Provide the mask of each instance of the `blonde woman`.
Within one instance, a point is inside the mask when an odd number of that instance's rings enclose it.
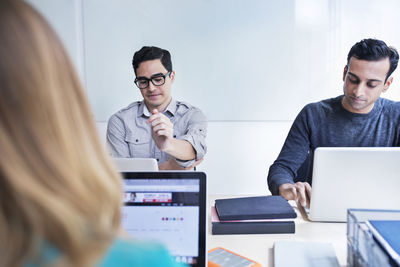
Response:
[[[15,0],[1,0],[0,5],[0,209],[0,266],[174,266],[172,259],[162,247],[150,244],[136,243],[118,238],[120,223],[120,211],[122,195],[120,179],[103,150],[98,138],[88,105],[73,67],[59,39],[49,25],[37,12],[24,2]]]

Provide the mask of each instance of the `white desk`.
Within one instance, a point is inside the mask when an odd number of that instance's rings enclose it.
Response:
[[[295,234],[265,234],[243,235],[211,235],[211,223],[210,214],[208,217],[208,223],[207,246],[208,250],[220,246],[235,252],[258,262],[264,266],[273,267],[273,245],[275,241],[311,241],[332,243],[341,266],[346,266],[347,247],[346,232],[347,223],[325,223],[311,222],[304,219],[296,206],[294,202],[290,201],[292,206],[294,206],[298,216],[295,220]],[[210,213],[210,208],[218,198],[240,197],[242,196],[230,196],[212,195],[208,197],[208,213]]]

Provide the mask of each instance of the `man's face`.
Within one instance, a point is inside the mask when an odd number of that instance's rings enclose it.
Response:
[[[154,109],[158,109],[160,112],[164,111],[170,102],[171,98],[171,86],[174,80],[175,73],[172,70],[171,74],[165,77],[165,82],[163,85],[155,86],[150,80],[148,87],[144,89],[140,89],[142,95],[145,103],[150,112]],[[150,60],[140,63],[136,71],[136,79],[145,78],[151,79],[151,78],[167,74],[168,72],[162,64],[158,58],[154,60]]]
[[[342,102],[343,107],[350,112],[364,114],[369,113],[372,109],[376,100],[380,97],[381,93],[387,91],[393,79],[391,76],[385,83],[385,79],[390,67],[390,62],[388,58],[382,59],[378,61],[372,61],[362,60],[352,57],[351,56],[349,64],[344,68],[343,79],[344,83],[343,87],[344,95]]]

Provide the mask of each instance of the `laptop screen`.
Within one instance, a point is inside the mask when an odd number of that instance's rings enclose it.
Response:
[[[346,222],[347,216],[347,209],[400,209],[400,193],[399,195],[400,181],[399,177],[400,169],[400,147],[320,147],[315,150],[314,155],[312,190],[309,219],[315,221],[338,222]]]
[[[135,240],[153,240],[164,244],[175,258],[176,262],[182,262],[187,263],[193,266],[204,266],[205,262],[205,201],[206,197],[205,186],[205,174],[200,172],[149,172],[145,173],[123,173],[124,179],[124,204],[122,218],[122,226]]]

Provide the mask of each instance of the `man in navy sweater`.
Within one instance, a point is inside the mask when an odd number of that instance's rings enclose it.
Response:
[[[348,53],[347,64],[344,68],[343,77],[343,95],[337,97],[306,105],[297,116],[290,130],[279,156],[269,169],[268,180],[269,189],[273,195],[280,195],[289,200],[295,200],[302,206],[308,204],[311,197],[311,184],[312,180],[311,173],[313,157],[313,151],[318,147],[387,147],[400,146],[400,102],[391,101],[380,97],[381,93],[386,92],[393,81],[391,75],[397,66],[399,58],[398,52],[393,48],[386,45],[383,41],[374,39],[364,39],[354,45]],[[307,174],[300,174],[304,168]]]

